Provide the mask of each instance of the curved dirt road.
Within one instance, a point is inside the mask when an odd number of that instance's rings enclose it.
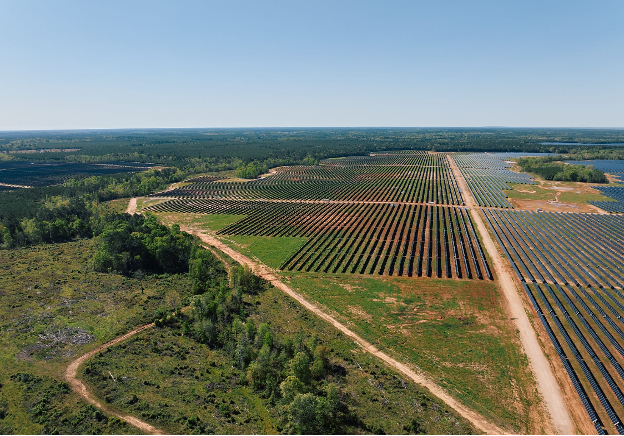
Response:
[[[89,391],[82,381],[77,378],[77,372],[80,365],[97,353],[130,337],[154,326],[154,322],[137,328],[107,343],[102,345],[78,358],[70,363],[65,372],[65,378],[73,390],[81,396],[87,401],[105,412],[122,420],[144,432],[150,434],[166,434],[165,432],[137,418],[130,415],[126,415],[112,410],[107,406],[103,404]]]
[[[574,426],[564,401],[562,393],[553,373],[551,367],[540,346],[535,332],[530,322],[509,269],[491,237],[479,212],[479,208],[474,200],[462,174],[450,154],[449,159],[452,171],[459,186],[462,191],[462,195],[484,244],[486,250],[493,262],[497,277],[506,300],[509,314],[515,322],[523,348],[529,359],[530,365],[536,379],[540,393],[544,399],[555,428],[559,434],[573,434]]]
[[[379,350],[372,344],[365,340],[332,317],[308,301],[301,295],[285,284],[266,267],[252,260],[246,256],[234,250],[219,240],[209,235],[188,227],[181,227],[181,229],[198,237],[205,243],[216,248],[225,253],[241,264],[246,265],[257,275],[268,281],[274,286],[300,303],[304,307],[329,323],[356,342],[365,350],[383,361],[388,365],[408,377],[413,381],[424,387],[470,422],[480,431],[490,434],[508,434],[497,426],[487,421],[484,417],[460,403],[439,386],[423,375],[417,373],[407,366]]]

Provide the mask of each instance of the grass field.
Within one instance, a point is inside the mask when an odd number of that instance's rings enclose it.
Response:
[[[231,235],[223,240],[230,243],[233,247],[244,254],[250,255],[258,259],[263,263],[273,268],[278,268],[300,248],[307,242],[307,238],[301,237],[274,237]]]
[[[93,272],[90,265],[94,241],[82,240],[74,242],[0,251],[0,368],[0,408],[5,416],[0,422],[0,433],[51,433],[55,429],[61,433],[133,433],[137,430],[113,419],[103,419],[95,410],[82,401],[61,382],[65,367],[71,359],[137,326],[151,321],[156,310],[163,302],[167,294],[173,290],[183,297],[191,291],[186,276],[147,276],[141,279]],[[22,373],[30,376],[15,376]]]
[[[260,434],[281,432],[281,405],[261,396],[243,383],[244,372],[234,368],[231,356],[221,350],[212,350],[168,328],[149,330],[95,357],[86,368],[85,378],[95,389],[98,395],[116,408],[132,414],[174,433]],[[340,334],[332,327],[310,314],[276,289],[270,288],[260,294],[246,297],[247,305],[255,308],[252,317],[256,323],[268,322],[278,338],[300,334],[305,336],[318,335],[320,343],[331,349],[332,381],[339,385],[344,400],[359,418],[344,428],[349,434],[376,433],[397,434],[406,432],[404,426],[414,419],[421,423],[421,432],[438,434],[471,433],[475,430],[464,420],[459,418],[438,400],[433,399],[419,387],[401,379]],[[109,370],[116,376],[117,384],[106,374]]]
[[[426,372],[438,383],[467,405],[503,427],[515,432],[539,432],[538,423],[542,420],[540,402],[526,358],[521,352],[516,332],[503,307],[504,303],[493,282],[469,282],[457,280],[354,276],[337,274],[301,273],[288,271],[282,273],[288,283],[338,316],[341,321],[381,348]],[[296,238],[280,238],[237,236],[220,237],[233,248],[270,266],[276,267],[300,246]],[[284,239],[293,239],[284,246]],[[175,220],[175,213],[168,218]]]
[[[533,426],[539,416],[539,399],[526,357],[520,351],[516,332],[503,307],[504,303],[493,283],[430,279],[380,278],[323,274],[302,274],[288,273],[286,282],[308,297],[324,306],[350,327],[383,350],[424,371],[465,404],[502,426],[515,432],[532,433],[543,431]]]
[[[222,239],[235,249],[246,255],[259,260],[270,267],[278,268],[308,241],[305,237],[270,237],[237,235],[224,238]],[[169,224],[178,223],[205,230],[217,231],[245,217],[245,215],[227,214],[207,214],[203,215],[188,213],[170,213],[160,212],[155,214],[160,220]]]

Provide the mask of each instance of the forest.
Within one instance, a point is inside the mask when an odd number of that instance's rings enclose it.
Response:
[[[608,183],[608,179],[603,172],[590,166],[580,165],[567,165],[559,161],[561,156],[545,156],[543,157],[529,157],[518,159],[518,164],[523,172],[533,173],[538,175],[546,180],[582,182],[587,183]]]

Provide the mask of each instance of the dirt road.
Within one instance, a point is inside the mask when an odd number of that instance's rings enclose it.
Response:
[[[150,328],[154,326],[154,322],[137,328],[105,344],[104,344],[72,361],[67,368],[65,374],[65,378],[73,390],[81,396],[87,401],[105,412],[122,420],[144,432],[150,434],[166,434],[163,431],[135,417],[117,412],[111,409],[98,400],[87,388],[82,381],[77,378],[77,372],[80,365],[99,352],[109,347],[127,339],[138,333]]]
[[[527,355],[538,385],[539,390],[545,402],[556,430],[560,434],[573,434],[574,426],[565,404],[561,390],[552,371],[551,367],[540,346],[535,332],[526,313],[519,294],[514,282],[509,266],[500,253],[496,245],[488,232],[480,213],[462,174],[451,156],[449,155],[450,164],[456,180],[461,190],[466,206],[470,208],[470,213],[485,246],[486,251],[490,254],[502,290],[507,302],[507,308],[510,316],[514,321],[519,332],[520,339],[524,350]]]
[[[130,199],[126,212],[127,213],[132,215],[136,213],[137,205],[138,198],[135,197],[135,198]]]
[[[334,318],[320,309],[284,283],[269,269],[263,265],[255,262],[249,258],[231,248],[219,240],[209,235],[188,227],[182,227],[181,229],[197,236],[205,243],[218,249],[225,253],[241,264],[246,265],[257,275],[263,278],[298,302],[304,307],[332,325],[360,345],[363,349],[382,360],[388,365],[408,377],[415,382],[423,386],[473,424],[476,428],[485,433],[492,434],[508,434],[500,428],[486,420],[483,416],[461,404],[435,383],[423,375],[417,373],[406,365],[398,361],[381,351],[339,322]]]

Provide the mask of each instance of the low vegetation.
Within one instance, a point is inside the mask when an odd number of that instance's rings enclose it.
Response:
[[[438,401],[431,398],[417,387],[398,378],[324,322],[313,317],[278,290],[269,287],[246,269],[234,265],[230,287],[220,275],[208,278],[192,272],[193,288],[205,291],[190,299],[190,310],[157,319],[157,329],[145,332],[98,355],[84,367],[84,378],[100,397],[114,407],[139,417],[172,433],[228,434],[239,433],[369,434],[374,433],[471,433],[474,429]],[[206,261],[196,261],[196,267],[206,262],[209,270],[214,259],[207,255]]]
[[[504,301],[492,282],[449,280],[354,276],[287,272],[286,282],[313,301],[317,302],[378,348],[422,370],[465,404],[501,427],[522,433],[538,433],[545,430],[539,428],[540,400],[534,389],[534,381],[525,355],[519,351],[518,338],[504,308]]]
[[[92,263],[96,248],[94,239],[0,250],[0,362],[0,434],[63,434],[137,433],[135,428],[98,412],[67,387],[62,380],[65,367],[74,358],[138,326],[151,322],[161,307],[167,307],[170,301],[183,301],[193,293],[188,274],[134,274],[130,276],[100,273],[93,270]]]

